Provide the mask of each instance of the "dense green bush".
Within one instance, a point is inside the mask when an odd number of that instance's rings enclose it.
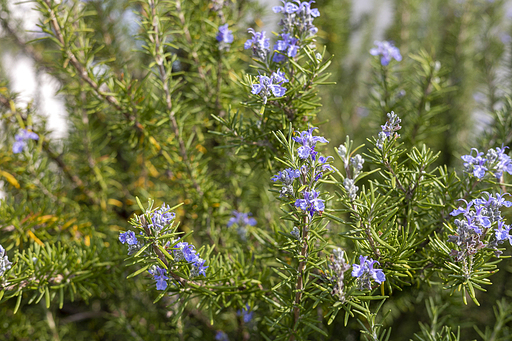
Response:
[[[1,131],[0,172],[4,195],[0,207],[0,336],[7,340],[160,340],[511,340],[510,242],[511,198],[506,195],[512,176],[512,160],[507,154],[512,143],[512,14],[508,3],[498,0],[409,1],[376,2],[370,12],[359,15],[351,1],[285,2],[269,7],[248,0],[34,1],[30,3],[39,20],[38,30],[26,32],[16,4],[1,0],[0,15],[4,53],[29,56],[39,73],[54,76],[67,111],[67,136],[56,139],[36,97],[26,105],[13,90],[3,64],[0,92]],[[382,21],[391,18],[392,24],[381,33]],[[271,30],[270,12],[280,20]],[[390,18],[380,14],[390,9]]]

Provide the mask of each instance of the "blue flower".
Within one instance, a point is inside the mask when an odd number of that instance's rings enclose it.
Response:
[[[296,12],[299,10],[299,6],[293,3],[289,2],[282,1],[284,4],[284,6],[275,6],[272,8],[274,12],[274,13],[278,13],[282,12],[287,14],[291,14]]]
[[[379,269],[374,269],[374,265],[375,263],[379,264],[379,262],[370,258],[369,260],[367,256],[359,256],[360,264],[353,264],[352,276],[358,278],[359,284],[361,289],[371,289],[371,279],[380,284],[386,280],[383,270]]]
[[[313,136],[312,131],[318,128],[312,127],[306,131],[300,132],[300,136],[294,137],[293,138],[294,141],[303,145],[297,149],[298,154],[301,159],[306,159],[311,156],[312,159],[315,159],[317,153],[315,151],[315,147],[317,142],[326,143],[330,142],[323,137],[319,136]]]
[[[285,60],[285,55],[292,58],[296,56],[298,49],[298,38],[293,38],[290,34],[286,33],[282,33],[281,36],[282,39],[277,41],[274,46],[274,50],[277,51],[285,52],[285,54],[278,53],[274,53],[273,62],[281,62]]]
[[[193,265],[194,269],[193,269],[196,273],[197,271],[197,275],[201,275],[206,276],[205,270],[209,267],[204,265],[206,261],[203,259],[199,258]]]
[[[248,323],[252,320],[254,311],[253,313],[252,311],[251,313],[249,304],[245,304],[247,305],[241,310],[238,310],[237,313],[238,316],[242,316],[244,323]]]
[[[123,244],[127,243],[129,245],[137,245],[138,243],[138,241],[134,232],[132,231],[128,231],[124,233],[120,233],[119,237],[119,241]]]
[[[496,148],[497,160],[497,164],[493,167],[495,171],[495,175],[498,180],[502,177],[503,172],[506,172],[512,175],[512,159],[506,154],[505,153],[505,149],[509,148],[507,147],[503,147],[502,145],[502,148]]]
[[[228,24],[224,24],[226,25],[221,25],[218,30],[218,34],[217,34],[216,38],[218,42],[222,42],[227,44],[231,44],[232,43],[234,38],[231,30],[228,29]]]
[[[244,49],[248,49],[252,47],[253,51],[253,55],[258,57],[264,60],[270,48],[270,39],[265,37],[265,31],[259,32],[254,31],[251,27],[247,31],[253,35],[253,37],[247,40],[244,45]]]
[[[391,43],[387,41],[375,41],[374,43],[377,47],[371,49],[370,54],[374,56],[381,56],[381,63],[383,66],[387,66],[393,58],[397,61],[401,61],[402,57],[398,48]]]
[[[156,281],[156,289],[159,290],[164,290],[166,289],[168,285],[166,280],[170,279],[166,275],[167,271],[164,269],[157,266],[155,266],[153,270],[148,270],[149,273],[153,275],[153,276]]]
[[[230,218],[227,224],[228,227],[230,227],[234,224],[236,224],[239,226],[245,226],[247,225],[254,226],[256,225],[256,221],[254,218],[250,217],[251,213],[244,213],[234,210],[233,212],[232,210],[233,217]]]
[[[276,73],[275,71],[271,76],[271,77],[259,75],[259,84],[257,83],[252,85],[251,93],[259,95],[264,99],[264,103],[266,104],[268,95],[272,94],[276,97],[283,97],[287,89],[280,85],[289,81],[284,77],[284,73],[279,71]]]
[[[301,172],[297,169],[296,169],[289,168],[282,171],[278,172],[279,173],[270,179],[274,181],[280,181],[284,184],[288,185],[292,183],[294,179],[299,177]]]
[[[287,2],[283,1],[284,6],[276,6],[272,8],[275,13],[283,13],[283,17],[278,25],[282,26],[282,31],[291,33],[295,32],[299,36],[307,32],[309,36],[316,34],[318,30],[313,24],[313,19],[321,15],[318,9],[311,9],[311,4],[315,1],[303,2],[296,0],[293,2]]]
[[[205,270],[209,267],[204,265],[205,261],[197,255],[194,245],[190,244],[186,242],[178,242],[172,250],[174,258],[176,262],[183,260],[187,261],[187,262],[192,265],[191,278],[201,274],[206,277]]]
[[[226,333],[222,331],[217,331],[215,338],[216,341],[229,341],[229,339]]]
[[[230,45],[233,41],[234,38],[231,30],[228,29],[228,24],[227,24],[220,26],[216,38],[219,43],[219,50],[224,50],[228,51],[230,47]]]
[[[314,190],[310,191],[306,191],[302,192],[304,199],[297,199],[295,203],[295,207],[299,208],[304,211],[308,211],[312,217],[315,212],[323,213],[325,207],[324,200],[318,198],[320,193]]]
[[[459,207],[451,212],[450,215],[453,216],[457,216],[462,213],[465,215],[469,214],[470,210],[474,203],[475,202],[471,201],[469,203],[465,200],[463,199],[458,200],[460,201],[464,201],[466,204],[466,208],[460,207]]]
[[[500,241],[509,240],[512,246],[512,237],[510,234],[511,225],[505,225],[504,221],[499,221],[498,223],[498,227],[495,231],[495,236],[497,241]]]
[[[158,233],[158,232],[168,225],[173,221],[175,217],[175,213],[170,211],[170,207],[164,203],[161,207],[150,213],[151,224],[147,225],[154,231]]]
[[[174,248],[173,253],[176,261],[179,261],[183,259],[190,263],[195,263],[199,258],[196,254],[195,248],[194,245],[192,245],[186,242],[178,242]]]
[[[19,133],[15,135],[15,143],[14,143],[12,148],[12,152],[16,154],[21,153],[26,145],[26,140],[30,139],[34,140],[38,140],[39,138],[37,134],[33,132],[29,131],[25,129],[20,129]]]
[[[476,148],[472,148],[470,154],[461,156],[461,158],[464,162],[465,172],[472,172],[474,176],[480,179],[484,177],[486,172],[488,168],[484,166],[488,160],[482,156],[485,154],[483,152],[479,152]],[[476,156],[473,157],[472,155],[473,149],[476,153]]]

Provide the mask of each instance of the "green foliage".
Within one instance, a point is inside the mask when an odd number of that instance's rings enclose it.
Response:
[[[382,65],[380,57],[369,54],[382,3],[367,15],[350,14],[357,6],[350,1],[329,0],[316,4],[321,14],[314,22],[320,32],[293,31],[300,44],[296,55],[276,63],[272,50],[279,33],[271,34],[269,54],[263,59],[243,49],[247,26],[260,31],[269,9],[247,0],[35,1],[30,3],[39,20],[37,33],[26,32],[12,2],[0,0],[1,42],[7,54],[29,56],[38,72],[53,76],[66,109],[67,135],[56,139],[37,96],[26,103],[8,78],[9,65],[3,65],[0,74],[0,179],[4,196],[0,202],[0,243],[12,264],[0,277],[0,336],[7,340],[85,340],[150,339],[213,340],[221,330],[232,340],[498,340],[508,340],[510,336],[510,248],[496,242],[497,219],[470,242],[454,243],[461,230],[450,213],[467,201],[508,192],[511,175],[477,177],[462,167],[461,155],[512,145],[512,38],[504,1],[393,1],[394,18],[384,35],[399,47],[404,60]],[[261,78],[279,70],[287,78],[285,95],[262,97],[251,89]],[[311,137],[327,136],[331,143],[304,157],[299,149],[307,145],[300,133],[319,125]],[[178,242],[196,246],[195,255],[206,261],[205,275],[197,274],[197,263],[180,256]],[[392,111],[400,117],[402,126],[386,137],[378,134]],[[176,217],[158,229],[153,219],[165,202]],[[27,139],[21,153],[12,152],[21,128],[36,133],[38,140]],[[223,48],[217,40],[218,28],[226,23],[235,40]],[[360,255],[376,261],[372,266],[380,271],[357,275]],[[134,231],[137,245],[120,240],[119,235]],[[298,172],[291,180],[275,174],[290,168]],[[165,288],[154,288],[160,269],[165,275]],[[511,210],[503,207],[500,214],[510,222]],[[487,117],[487,124],[478,131],[478,117]],[[237,214],[254,213],[243,220]]]

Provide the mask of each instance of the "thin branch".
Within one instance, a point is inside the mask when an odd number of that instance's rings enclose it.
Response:
[[[155,45],[155,59],[159,72],[165,95],[165,100],[167,109],[172,126],[173,131],[178,141],[180,153],[195,188],[200,197],[204,195],[202,190],[195,178],[193,171],[186,149],[185,144],[180,133],[178,124],[175,117],[170,89],[169,88],[167,71],[164,65],[164,56],[161,55],[161,49],[160,32],[156,19],[156,8],[154,0],[149,0],[148,2],[151,8],[152,23],[153,29],[155,33],[152,39]]]

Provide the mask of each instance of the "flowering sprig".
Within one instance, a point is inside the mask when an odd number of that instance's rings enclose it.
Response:
[[[463,219],[455,219],[454,223],[457,227],[456,234],[449,236],[448,241],[455,244],[459,247],[460,251],[453,249],[450,254],[457,261],[463,261],[467,256],[472,256],[485,247],[493,249],[497,257],[502,253],[497,249],[497,245],[502,243],[506,240],[510,241],[509,234],[510,227],[506,225],[501,215],[500,207],[512,207],[512,202],[503,199],[504,195],[497,194],[496,196],[487,193],[488,198],[480,198],[467,202],[463,200],[466,207],[459,207],[450,213],[451,216],[456,216],[463,215]],[[486,244],[484,242],[492,225],[495,225],[494,235],[495,239]]]
[[[34,140],[38,140],[40,138],[39,137],[36,133],[29,131],[25,129],[20,129],[19,133],[15,135],[15,143],[14,143],[12,148],[12,152],[16,154],[22,152],[26,145],[26,141],[30,139]]]
[[[187,262],[192,265],[191,277],[195,277],[199,275],[206,276],[205,270],[209,267],[204,265],[205,261],[197,255],[194,245],[190,244],[186,242],[178,242],[172,251],[174,257],[176,262],[183,260]]]
[[[277,6],[273,7],[274,13],[282,13],[283,16],[279,24],[282,28],[282,32],[279,36],[279,39],[274,46],[274,51],[273,62],[282,62],[290,58],[294,58],[297,54],[298,50],[304,45],[304,39],[315,35],[319,31],[313,24],[313,19],[321,15],[318,9],[311,9],[311,4],[315,1],[305,2],[295,0],[295,3],[283,1],[283,6]]]
[[[280,191],[280,197],[293,196],[294,194],[293,183],[295,179],[300,177],[300,170],[291,168],[289,168],[282,171],[278,172],[278,174],[274,176],[271,180],[275,181],[273,182],[279,181],[282,183],[282,187]]]
[[[206,276],[206,261],[199,256],[196,251],[194,245],[179,240],[173,240],[177,226],[174,226],[175,213],[172,212],[172,208],[165,204],[156,209],[151,210],[152,202],[150,201],[150,209],[146,210],[146,213],[140,216],[136,216],[131,222],[134,227],[141,229],[139,237],[134,231],[128,231],[120,233],[119,240],[122,244],[128,244],[128,255],[136,254],[140,250],[144,248],[143,257],[159,258],[159,264],[164,264],[161,266],[153,265],[148,269],[148,273],[152,275],[156,283],[157,290],[164,290],[167,288],[169,281],[176,281],[182,284],[188,281],[172,272],[182,265],[182,260],[191,266],[190,277],[196,277],[200,275]],[[169,263],[170,257],[166,257],[163,252],[165,249],[172,257],[175,262]],[[139,201],[142,210],[144,210],[142,206]]]
[[[344,273],[350,269],[350,265],[346,263],[344,256],[344,251],[339,248],[334,249],[330,257],[329,269],[330,269],[333,275],[330,279],[333,283],[333,289],[331,293],[333,296],[337,296],[341,302],[345,302],[344,277]]]
[[[357,278],[360,290],[372,290],[371,281],[372,279],[379,284],[380,284],[386,280],[386,277],[383,270],[374,268],[375,263],[379,264],[379,262],[370,258],[369,260],[367,256],[359,256],[360,264],[353,264],[352,276]]]
[[[488,172],[494,175],[499,180],[502,178],[504,171],[512,175],[512,159],[505,153],[506,147],[498,148],[490,149],[485,154],[485,158],[483,152],[479,152],[476,148],[472,148],[470,154],[461,156],[461,157],[464,162],[464,171],[479,179],[483,179]],[[475,156],[473,156],[473,151],[475,151]]]
[[[400,122],[401,124],[401,119],[392,111],[387,114],[388,119],[385,124],[381,126],[382,130],[378,135],[378,139],[375,145],[380,149],[382,149],[385,141],[395,139],[401,136],[396,132],[401,129]]]
[[[403,59],[398,48],[394,46],[391,42],[385,41],[375,41],[374,43],[377,47],[370,49],[370,54],[374,56],[380,56],[381,65],[386,66],[389,64],[392,59],[394,59],[399,62]]]

